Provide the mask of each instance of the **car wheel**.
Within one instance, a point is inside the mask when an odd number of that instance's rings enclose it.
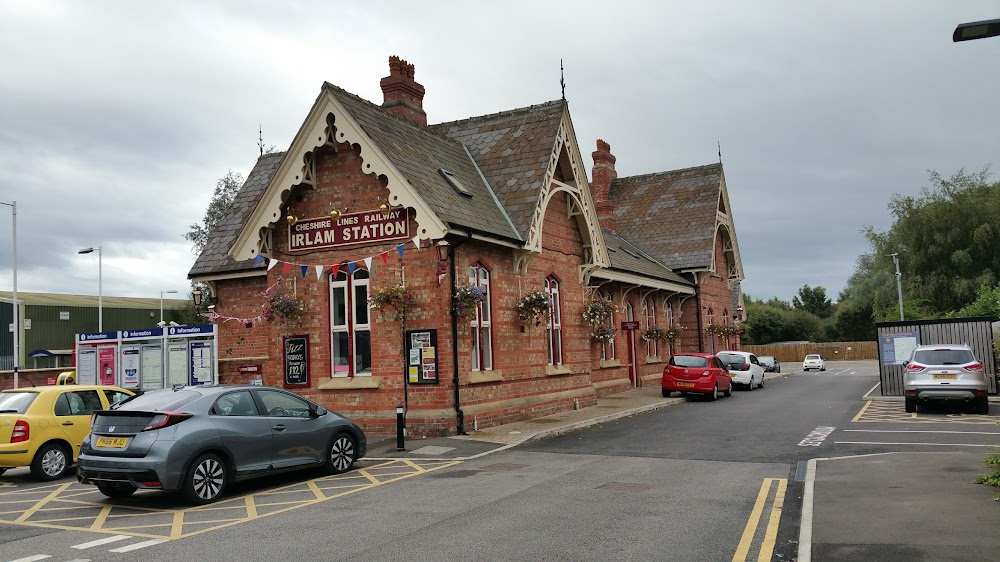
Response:
[[[715,384],[712,391],[708,396],[708,400],[713,402],[717,401],[718,397],[718,384]]]
[[[726,398],[732,396],[732,383],[730,383],[730,384],[724,392],[723,394]]]
[[[758,388],[764,389],[764,376],[762,375]]]
[[[50,481],[58,479],[64,476],[69,470],[71,463],[69,453],[63,445],[56,443],[47,443],[38,450],[31,464],[30,469],[32,476],[38,480],[43,481]]]
[[[332,474],[339,474],[348,471],[356,460],[356,447],[354,439],[347,432],[341,432],[334,436],[328,451],[327,466],[327,470]]]
[[[201,505],[210,503],[217,500],[223,492],[227,483],[227,470],[223,460],[215,454],[207,453],[200,456],[195,460],[184,481],[182,493],[186,501],[193,504]]]
[[[685,397],[687,396],[687,392],[681,391],[680,390],[680,395],[681,397]]]
[[[662,390],[662,396],[666,398],[666,397],[670,397],[671,393],[671,391],[666,390]]]
[[[777,367],[775,370],[776,373],[780,373],[780,367]]]
[[[975,413],[985,415],[989,413],[989,406],[988,397],[985,396],[975,399]]]
[[[747,386],[747,390],[749,391],[753,391],[755,387],[753,380],[753,379],[752,375],[749,383]]]
[[[101,493],[109,498],[116,499],[120,499],[130,497],[137,489],[136,487],[128,483],[100,483],[96,485]]]
[[[822,372],[822,371],[826,371],[825,367],[823,367],[819,370]]]
[[[915,398],[911,398],[907,397],[905,400],[905,413],[912,413],[916,412],[917,406],[917,402]]]

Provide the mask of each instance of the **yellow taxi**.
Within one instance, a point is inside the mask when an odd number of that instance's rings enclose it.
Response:
[[[10,468],[28,466],[35,478],[44,481],[55,480],[66,475],[77,458],[82,441],[90,431],[90,420],[92,411],[105,409],[133,395],[132,391],[116,387],[87,385],[61,385],[12,389],[0,391],[0,475]]]

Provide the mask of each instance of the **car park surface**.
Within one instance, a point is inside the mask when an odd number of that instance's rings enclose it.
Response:
[[[93,411],[107,408],[119,401],[132,396],[134,392],[117,387],[81,385],[52,386],[11,389],[0,392],[0,474],[11,468],[29,466],[34,478],[44,481],[55,480],[67,474],[78,457],[81,445],[90,430],[90,419]]]
[[[694,353],[684,353],[672,355],[663,371],[661,384],[663,397],[669,397],[672,392],[677,391],[683,395],[687,393],[692,393],[705,395],[712,401],[716,400],[720,391],[727,397],[732,395],[732,378],[725,366],[719,358],[710,354]]]
[[[345,472],[366,453],[367,440],[361,428],[349,420],[290,392],[268,386],[180,387],[151,391],[123,403],[112,409],[95,412],[92,433],[83,441],[78,469],[80,483],[95,484],[102,493],[111,498],[125,498],[140,489],[179,491],[190,504],[202,504],[217,501],[231,482],[275,474],[284,471],[321,466],[334,475]]]

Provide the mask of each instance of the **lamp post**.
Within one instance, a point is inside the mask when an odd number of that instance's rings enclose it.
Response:
[[[163,294],[175,294],[179,291],[173,290],[165,290],[167,291],[160,290],[160,324],[162,325],[164,321],[163,316]]]
[[[77,253],[82,254],[87,254],[96,251],[98,253],[99,261],[99,304],[98,302],[99,310],[99,332],[103,332],[103,308],[102,275],[102,246],[92,247],[80,249]]]
[[[196,285],[192,292],[192,298],[195,308],[196,313],[199,313],[203,295],[201,288]]]
[[[959,24],[953,32],[953,42],[973,40],[997,36],[1000,35],[1000,19],[986,20]]]
[[[900,317],[900,321],[904,321],[904,315],[903,300],[901,288],[901,275],[899,265],[898,253],[894,253],[890,255],[893,259],[895,266],[895,274],[897,282],[897,287],[899,306]]]
[[[16,201],[10,203],[0,202],[0,204],[6,205],[12,207],[13,243],[12,266],[13,272],[13,316],[12,314],[14,328],[13,349],[13,388],[18,388],[20,344],[20,332],[21,326],[17,288],[17,256]]]

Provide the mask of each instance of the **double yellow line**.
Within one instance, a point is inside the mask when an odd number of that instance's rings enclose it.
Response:
[[[771,560],[773,553],[787,485],[787,479],[771,478],[765,478],[762,484],[756,501],[742,535],[740,542],[731,562],[745,562],[755,537],[762,513],[767,502],[773,483],[777,483],[776,491],[763,540],[760,547],[758,562],[766,562]]]

